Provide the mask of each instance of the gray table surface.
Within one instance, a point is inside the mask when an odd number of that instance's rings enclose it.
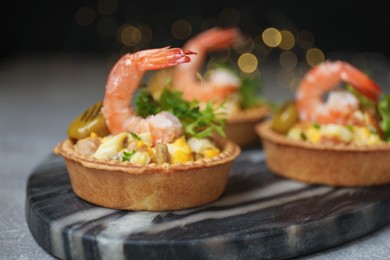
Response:
[[[0,164],[1,168],[0,177],[0,259],[54,259],[35,242],[28,228],[25,217],[26,184],[29,176],[36,166],[46,158],[58,142],[66,137],[66,128],[70,121],[94,102],[103,98],[105,81],[111,65],[107,60],[108,57],[82,56],[71,56],[63,54],[49,54],[41,55],[35,54],[15,57],[0,63]],[[380,229],[354,241],[307,256],[300,259],[390,259],[390,225]],[[366,65],[373,69],[373,76],[387,93],[390,80],[389,64],[386,58],[379,54],[368,53],[363,55],[329,54],[328,57],[351,59],[355,62]],[[288,88],[280,86],[281,82],[277,80],[278,66],[271,62],[263,64],[260,60],[265,89],[264,96],[277,102],[293,96]]]

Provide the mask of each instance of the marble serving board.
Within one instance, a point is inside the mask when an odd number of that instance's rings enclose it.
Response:
[[[49,253],[61,259],[241,259],[262,259],[289,258],[308,254],[350,241],[386,225],[390,222],[390,186],[365,189],[349,188],[338,188],[310,185],[277,177],[267,169],[261,149],[244,150],[234,163],[226,191],[218,200],[208,205],[187,210],[163,212],[129,211],[114,210],[96,206],[80,199],[73,193],[67,171],[62,158],[51,155],[36,168],[28,180],[26,195],[26,217],[29,228],[37,243]]]

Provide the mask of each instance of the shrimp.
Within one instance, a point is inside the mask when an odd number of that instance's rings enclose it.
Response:
[[[298,87],[296,98],[300,119],[303,121],[316,122],[322,124],[336,123],[345,125],[355,123],[361,119],[354,117],[355,112],[359,110],[359,103],[356,97],[352,94],[346,91],[341,90],[337,91],[332,91],[339,83],[343,81],[350,84],[359,92],[373,101],[377,101],[381,91],[378,85],[363,72],[346,62],[340,61],[325,61],[310,70],[305,76]],[[326,102],[323,101],[323,96],[328,92],[328,97]]]
[[[172,48],[166,47],[162,48],[145,50],[130,54],[125,54],[113,67],[107,79],[102,111],[106,119],[108,128],[113,135],[117,134],[123,131],[128,131],[136,133],[140,133],[149,132],[154,143],[161,142],[171,142],[182,134],[182,125],[178,118],[169,112],[163,111],[155,115],[148,116],[146,119],[136,115],[134,109],[131,105],[133,95],[142,79],[145,72],[151,70],[156,70],[165,68],[188,62],[192,59],[188,55],[197,54],[191,51],[178,48]]]
[[[180,66],[174,68],[173,73],[173,86],[183,92],[183,97],[188,100],[192,100],[195,99],[202,102],[215,101],[224,101],[232,92],[236,92],[241,83],[239,78],[233,74],[229,73],[225,70],[221,70],[208,80],[199,80],[197,76],[203,65],[206,59],[208,49],[214,51],[230,47],[235,43],[239,41],[241,36],[237,28],[224,29],[216,27],[203,32],[186,42],[183,48],[192,50],[197,53],[197,56],[193,58],[191,63]]]

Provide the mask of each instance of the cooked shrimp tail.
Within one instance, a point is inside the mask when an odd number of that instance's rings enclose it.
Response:
[[[368,76],[364,73],[363,73],[355,67],[348,63],[344,62],[343,63],[343,69],[344,73],[341,74],[341,79],[346,82],[350,83],[355,89],[368,98],[374,101],[377,101],[379,96],[382,92],[379,86]]]
[[[111,71],[107,79],[105,95],[103,103],[103,111],[109,129],[112,134],[116,134],[125,131],[140,133],[145,131],[150,132],[154,141],[170,141],[181,134],[182,128],[180,121],[174,116],[167,112],[153,116],[144,119],[136,115],[131,103],[134,93],[138,87],[146,71],[167,68],[191,61],[190,55],[196,54],[193,51],[176,48],[164,47],[166,48],[153,49],[145,50],[134,53],[129,53],[120,58]]]
[[[197,35],[186,42],[183,48],[195,51],[198,55],[192,59],[191,63],[185,65],[177,69],[180,71],[189,70],[194,73],[200,72],[202,68],[207,57],[208,51],[215,51],[227,49],[233,46],[233,44],[239,42],[241,39],[240,31],[236,28],[228,28],[224,29],[222,28],[214,27]]]
[[[322,123],[333,123],[348,124],[355,119],[351,117],[359,108],[359,102],[354,95],[346,91],[334,91],[341,81],[351,84],[355,89],[367,97],[376,101],[381,93],[379,86],[363,72],[348,63],[340,61],[326,61],[311,69],[302,80],[298,88],[296,97],[299,113],[301,120]],[[329,92],[328,98],[326,102],[323,101],[323,96]]]
[[[186,99],[191,100],[196,99],[203,102],[212,101],[223,101],[233,92],[237,91],[241,81],[234,75],[230,75],[226,73],[221,73],[212,80],[200,80],[198,76],[202,69],[206,60],[209,51],[216,51],[230,48],[236,43],[240,42],[243,38],[240,32],[237,28],[229,28],[225,29],[215,27],[201,33],[192,38],[185,43],[184,48],[191,50],[197,53],[197,56],[192,59],[191,63],[185,64],[181,66],[175,67],[173,74],[173,86],[183,92],[183,95]]]

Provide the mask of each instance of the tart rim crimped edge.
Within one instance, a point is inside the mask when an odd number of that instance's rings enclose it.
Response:
[[[285,135],[275,132],[271,126],[273,120],[269,119],[256,125],[255,129],[258,134],[261,138],[281,145],[285,145],[304,148],[307,149],[317,150],[321,150],[345,152],[361,152],[384,151],[390,151],[390,144],[370,145],[359,146],[355,145],[344,145],[346,144],[332,145],[314,144],[304,141],[288,139]]]
[[[179,172],[185,170],[193,170],[221,165],[232,161],[240,155],[241,151],[240,147],[231,140],[219,138],[214,138],[213,141],[216,141],[217,145],[224,148],[221,149],[221,153],[213,157],[184,163],[174,163],[176,164],[165,163],[160,165],[155,163],[151,163],[146,165],[130,163],[131,162],[121,162],[117,160],[105,161],[96,159],[91,156],[80,154],[73,149],[74,145],[71,140],[66,139],[57,144],[53,151],[57,155],[64,157],[65,159],[74,161],[85,167],[94,169],[114,171],[120,171],[132,174],[162,173],[166,173]]]

